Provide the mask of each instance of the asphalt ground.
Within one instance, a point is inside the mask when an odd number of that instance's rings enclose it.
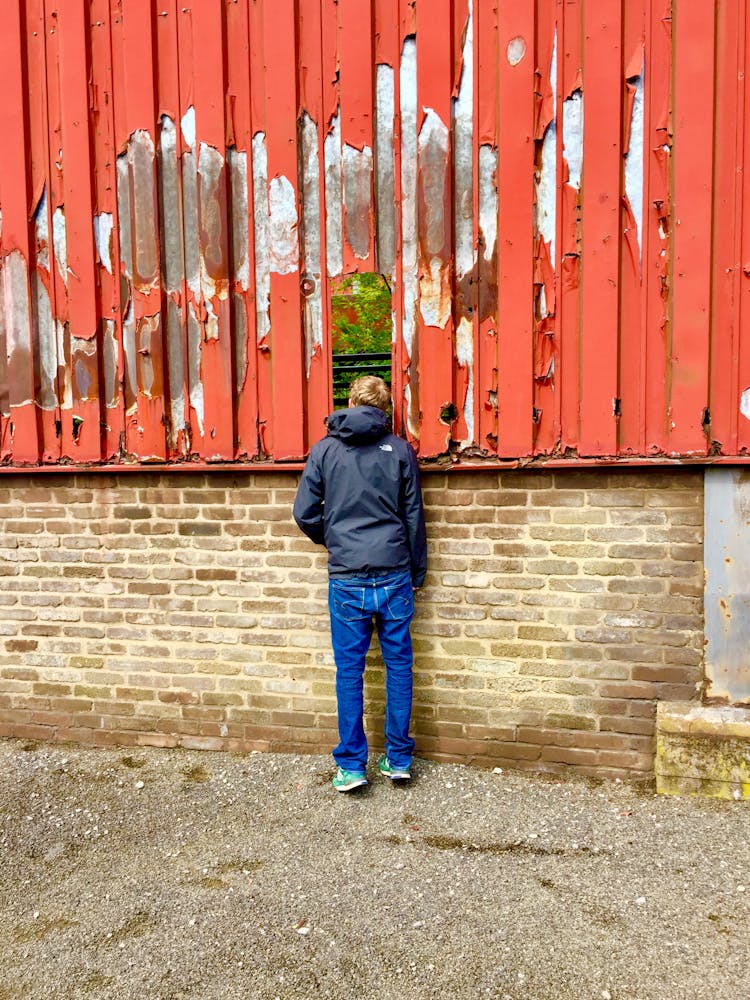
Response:
[[[746,1000],[750,995],[750,813],[747,803],[658,797],[650,786],[586,782],[417,761],[413,782],[398,788],[374,772],[368,788],[344,796],[330,788],[331,760],[320,756],[236,755],[150,749],[95,750],[7,741],[0,748],[0,998],[135,1000],[266,998],[499,998],[503,1000]]]

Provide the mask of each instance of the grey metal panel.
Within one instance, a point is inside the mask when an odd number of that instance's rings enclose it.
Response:
[[[750,704],[750,472],[737,468],[706,468],[705,477],[704,538],[705,592],[705,650],[706,698],[736,704]]]

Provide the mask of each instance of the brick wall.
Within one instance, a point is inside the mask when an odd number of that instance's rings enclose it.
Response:
[[[328,633],[324,553],[300,535],[289,516],[298,476],[292,473],[138,473],[118,475],[4,475],[0,481],[0,735],[101,744],[143,744],[237,750],[328,751],[335,742],[334,678]],[[701,680],[702,618],[702,471],[685,470],[619,471],[428,473],[423,478],[432,562],[413,631],[416,651],[414,727],[419,753],[435,758],[551,770],[572,766],[586,773],[608,775],[653,771],[655,701],[693,699]],[[366,673],[366,706],[372,735],[382,729],[383,685],[376,650]]]

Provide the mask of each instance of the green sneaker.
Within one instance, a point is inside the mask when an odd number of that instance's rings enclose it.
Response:
[[[393,781],[405,781],[410,779],[411,775],[409,767],[394,767],[389,761],[387,755],[382,755],[378,762],[378,768],[381,774]]]
[[[335,775],[332,780],[332,784],[335,790],[339,792],[349,792],[356,788],[367,785],[368,783],[365,773],[349,771],[339,767]]]

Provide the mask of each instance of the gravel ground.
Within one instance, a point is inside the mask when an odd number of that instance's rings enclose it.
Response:
[[[330,788],[330,759],[318,756],[236,755],[157,750],[91,750],[8,741],[0,744],[0,998],[232,999],[237,998],[536,998],[540,1000],[743,1000],[750,995],[750,841],[748,804],[655,797],[650,788],[489,772],[419,761],[410,787],[394,787],[379,777],[362,792],[340,795]]]

